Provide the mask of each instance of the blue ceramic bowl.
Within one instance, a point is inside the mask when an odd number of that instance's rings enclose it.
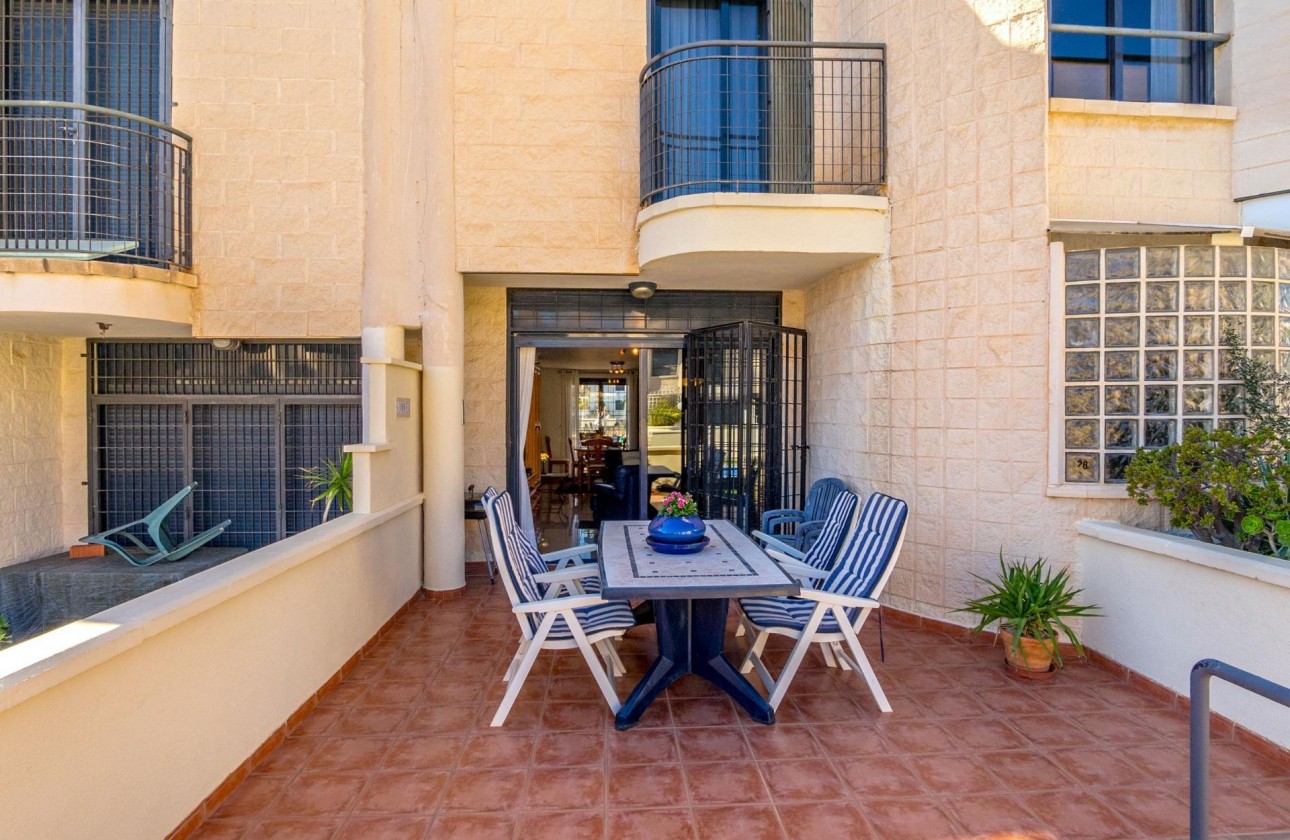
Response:
[[[705,536],[706,526],[701,518],[697,516],[667,517],[661,515],[654,518],[648,527],[649,534],[655,542],[673,544],[686,544],[698,542]]]

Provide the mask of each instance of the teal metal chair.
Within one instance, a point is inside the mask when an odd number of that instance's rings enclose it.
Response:
[[[103,545],[135,566],[148,566],[163,562],[172,562],[180,560],[221,534],[230,526],[232,520],[227,520],[187,540],[177,541],[165,526],[165,521],[170,515],[191,493],[198,483],[194,482],[181,490],[143,518],[109,530],[82,538],[80,542]],[[143,526],[151,545],[128,531],[139,526]]]

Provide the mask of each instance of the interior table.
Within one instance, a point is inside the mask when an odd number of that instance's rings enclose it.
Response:
[[[600,530],[600,572],[603,598],[652,600],[660,654],[618,712],[614,726],[621,731],[635,726],[648,706],[675,680],[692,672],[727,692],[757,723],[774,724],[774,709],[722,654],[729,599],[757,595],[791,595],[800,592],[798,584],[734,524],[719,520],[705,520],[709,545],[699,554],[677,555],[655,552],[647,543],[648,521],[608,521]]]

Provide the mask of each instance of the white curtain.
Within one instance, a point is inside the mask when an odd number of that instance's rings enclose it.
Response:
[[[518,430],[515,455],[516,473],[512,492],[513,502],[518,512],[521,526],[530,535],[534,535],[534,525],[532,517],[532,506],[529,501],[528,482],[524,460],[527,437],[530,431],[530,413],[536,367],[536,348],[530,347],[518,348],[516,367]]]
[[[1149,99],[1153,102],[1176,102],[1183,101],[1186,68],[1184,58],[1189,54],[1190,46],[1187,42],[1157,38],[1150,41],[1151,62],[1148,72]],[[1153,29],[1174,31],[1189,28],[1188,0],[1154,0],[1151,4],[1151,25]]]
[[[578,429],[578,408],[579,374],[577,370],[566,369],[559,372],[560,377],[562,398],[562,412],[564,424],[560,445],[565,452],[571,466],[575,454],[570,448],[570,438],[577,439]]]

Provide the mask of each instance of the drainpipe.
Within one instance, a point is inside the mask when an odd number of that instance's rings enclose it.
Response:
[[[422,482],[425,498],[421,554],[423,587],[434,592],[463,588],[465,551],[462,498],[464,483],[464,294],[462,276],[456,271],[453,123],[453,66],[454,10],[452,0],[398,0],[365,4],[364,55],[365,216],[363,319],[364,327],[404,326],[422,329]]]

